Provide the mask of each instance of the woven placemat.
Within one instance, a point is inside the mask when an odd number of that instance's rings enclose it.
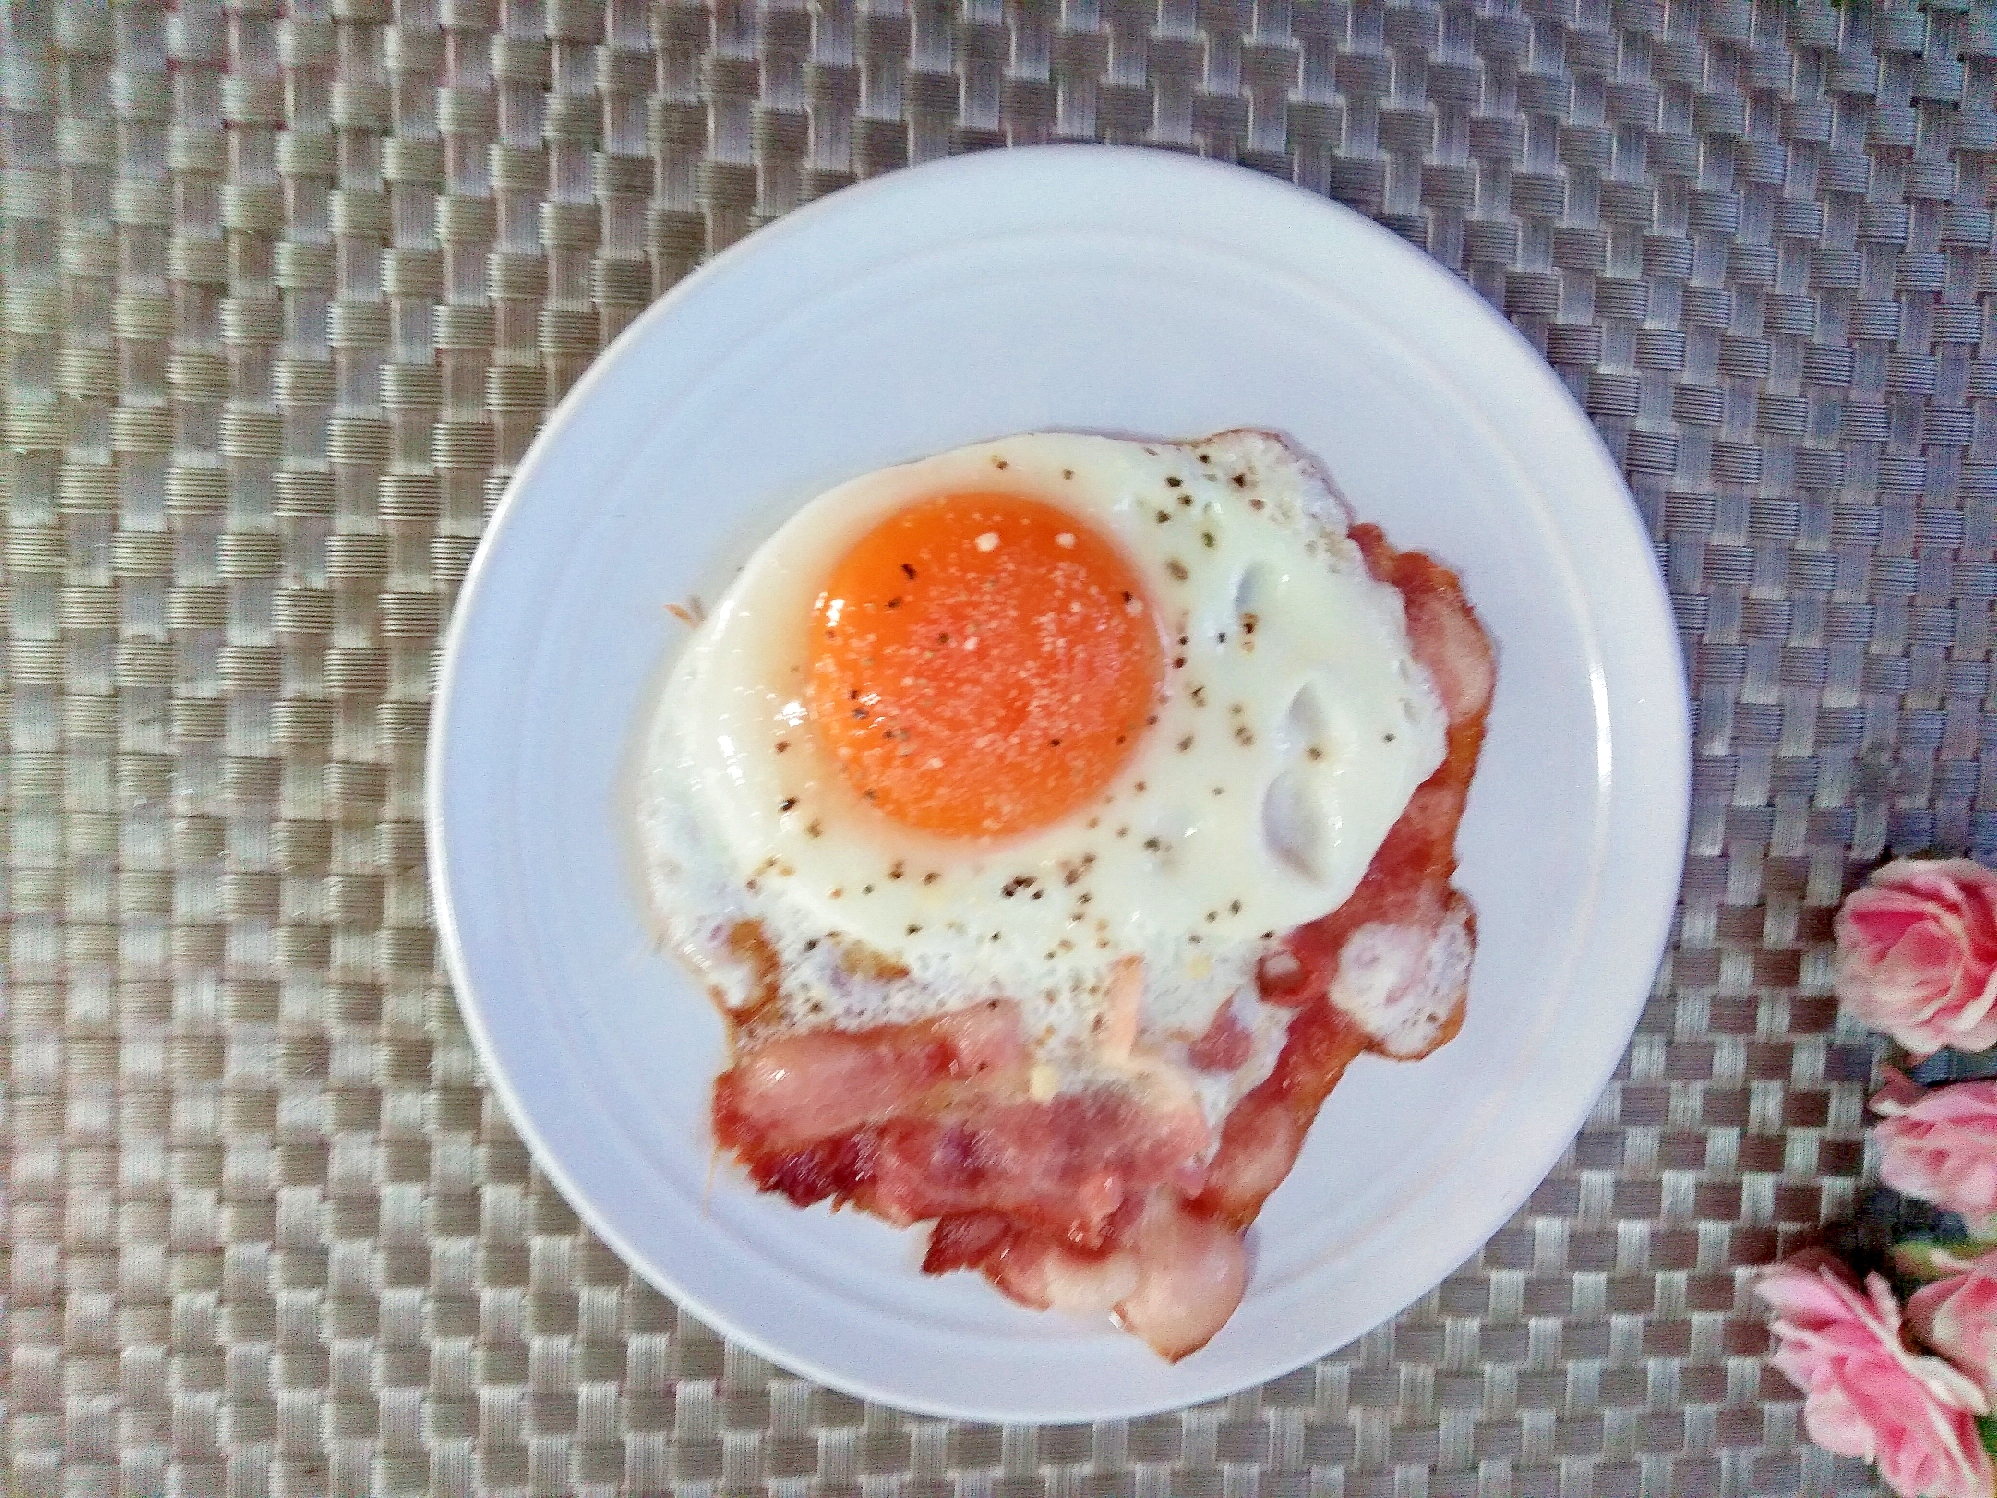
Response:
[[[1362,0],[827,0],[760,7],[610,0],[3,1],[0,94],[4,115],[4,751],[7,1450],[14,1493],[615,1492],[1540,1495],[1858,1491],[1865,1473],[1802,1442],[1795,1391],[1765,1368],[1745,1271],[1850,1210],[1861,1191],[1868,1042],[1834,1018],[1826,944],[1839,893],[1886,850],[1997,850],[1997,772],[1985,768],[1997,562],[1997,365],[1983,342],[1997,287],[1991,215],[1997,12],[1940,0],[1912,9],[1630,0],[1421,5]],[[1514,1223],[1408,1314],[1315,1366],[1209,1408],[1095,1427],[988,1429],[907,1417],[814,1388],[727,1344],[630,1276],[539,1176],[481,1079],[438,963],[423,874],[421,764],[436,639],[486,515],[543,415],[607,339],[699,259],[811,196],[943,152],[1059,138],[1150,142],[1238,160],[1354,204],[1456,268],[1547,353],[1622,462],[1669,577],[1691,665],[1697,749],[1691,855],[1674,943],[1627,1059],[1571,1151]]]

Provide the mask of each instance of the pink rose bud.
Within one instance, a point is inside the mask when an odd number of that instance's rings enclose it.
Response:
[[[1897,860],[1882,867],[1846,899],[1835,920],[1838,999],[1864,1024],[1887,1033],[1918,1057],[1947,1046],[1975,1052],[1997,1045],[1997,876],[1970,860]]]
[[[1978,1385],[1944,1360],[1914,1353],[1903,1335],[1900,1308],[1883,1278],[1873,1274],[1862,1291],[1848,1269],[1828,1254],[1816,1249],[1769,1267],[1756,1279],[1756,1292],[1774,1309],[1772,1363],[1804,1393],[1804,1423],[1811,1440],[1828,1451],[1875,1461],[1885,1482],[1906,1498],[1990,1498],[1996,1477],[1974,1421],[1991,1407]]]
[[[1976,1383],[1988,1399],[1997,1399],[1997,1253],[1964,1262],[1964,1272],[1922,1287],[1909,1298],[1906,1308],[1906,1320],[1927,1347],[1940,1354]]]
[[[1964,1081],[1925,1091],[1889,1068],[1886,1086],[1872,1099],[1871,1108],[1882,1117],[1875,1131],[1881,1147],[1881,1179],[1893,1189],[1963,1215],[1979,1230],[1997,1214],[1997,1081]]]

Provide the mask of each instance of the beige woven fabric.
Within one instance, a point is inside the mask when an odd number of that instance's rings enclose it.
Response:
[[[1959,0],[1880,10],[1737,0],[1444,0],[771,0],[760,6],[603,0],[6,1],[0,8],[0,277],[4,279],[4,763],[7,1454],[15,1493],[615,1492],[1358,1495],[1416,1498],[1855,1491],[1865,1474],[1801,1444],[1795,1393],[1765,1369],[1745,1272],[1856,1202],[1869,1048],[1828,1000],[1828,918],[1844,886],[1887,848],[1997,851],[1987,741],[1997,549],[1997,367],[1989,347],[1997,13]],[[992,1430],[907,1418],[810,1387],[727,1345],[630,1277],[541,1179],[487,1091],[438,966],[423,877],[420,767],[436,638],[486,514],[540,420],[604,341],[701,257],[816,193],[939,152],[1053,138],[1144,140],[1246,161],[1371,212],[1460,271],[1548,353],[1624,464],[1678,601],[1698,718],[1692,853],[1675,943],[1627,1060],[1569,1155],[1510,1227],[1409,1313],[1323,1363],[1210,1408],[1099,1427]]]

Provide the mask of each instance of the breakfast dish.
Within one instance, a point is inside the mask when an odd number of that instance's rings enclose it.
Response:
[[[1443,1044],[1462,1023],[1476,921],[1453,878],[1456,833],[1484,734],[1495,674],[1491,645],[1451,571],[1352,519],[1317,465],[1273,434],[1236,430],[1190,444],[1040,432],[962,448],[841,484],[803,508],[758,550],[689,640],[662,694],[639,794],[645,869],[665,931],[727,1016],[731,1054],[713,1092],[713,1134],[759,1187],[804,1205],[831,1199],[902,1225],[931,1223],[926,1271],[977,1270],[1016,1302],[1113,1316],[1170,1360],[1202,1347],[1236,1309],[1248,1276],[1244,1231],[1289,1171],[1323,1100],[1362,1051],[1412,1060]]]
[[[425,778],[427,843],[442,955],[487,1079],[534,1160],[604,1243],[689,1315],[801,1377],[898,1408],[993,1423],[1116,1420],[1226,1397],[1350,1343],[1430,1290],[1515,1214],[1588,1115],[1643,1009],[1672,920],[1687,822],[1689,744],[1678,639],[1652,547],[1618,471],[1563,383],[1485,300],[1403,240],[1330,202],[1241,169],[1156,151],[1048,147],[977,153],[890,173],[818,200],[731,247],[655,303],[571,390],[520,463],[461,589],[441,660]],[[937,1230],[756,1189],[741,1156],[715,1138],[715,1080],[765,1042],[805,1033],[738,1025],[661,933],[654,836],[662,690],[702,636],[667,605],[718,620],[724,595],[805,501],[854,475],[1056,423],[1094,432],[1192,435],[1262,425],[1327,460],[1364,520],[1454,568],[1504,659],[1448,879],[1476,904],[1475,978],[1459,1032],[1416,1066],[1362,1053],[1349,1064],[1247,1234],[1249,1282],[1232,1316],[1198,1355],[1170,1361],[1102,1315],[1045,1314],[992,1291],[984,1272],[919,1273]],[[915,1004],[862,1029],[942,1020]],[[1278,1095],[1300,1121],[1324,1082]]]

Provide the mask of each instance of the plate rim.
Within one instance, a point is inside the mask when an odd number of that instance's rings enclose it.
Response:
[[[775,1364],[823,1385],[920,1414],[956,1419],[1038,1422],[1130,1418],[1209,1401],[1282,1375],[1345,1344],[1322,1347],[1241,1379],[1227,1378],[1189,1399],[1104,1401],[1077,1410],[925,1399],[831,1367],[743,1327],[631,1244],[590,1193],[581,1189],[542,1134],[489,1027],[471,975],[454,893],[444,791],[456,685],[466,653],[470,620],[512,517],[522,505],[566,427],[646,333],[742,261],[775,253],[822,220],[886,204],[895,196],[993,169],[1033,171],[1036,161],[1058,172],[1066,162],[1133,157],[1145,170],[1171,172],[1260,190],[1324,212],[1328,219],[1391,248],[1398,263],[1448,287],[1456,302],[1544,373],[1547,390],[1591,449],[1611,490],[1596,520],[1617,527],[1649,557],[1650,567],[1628,590],[1640,600],[1616,611],[1650,638],[1676,668],[1659,700],[1677,753],[1652,753],[1647,766],[1662,780],[1646,811],[1661,816],[1672,834],[1653,871],[1655,890],[1640,907],[1651,928],[1644,942],[1629,944],[1653,977],[1667,950],[1682,878],[1690,820],[1690,701],[1682,644],[1655,551],[1620,468],[1564,383],[1517,328],[1456,275],[1392,231],[1338,202],[1248,168],[1153,147],[1063,144],[1016,147],[929,162],[882,174],[800,207],[740,239],[684,277],[630,322],[579,377],[540,425],[485,525],[454,602],[439,652],[424,762],[423,802],[429,894],[444,965],[485,1080],[536,1163],[583,1222],[640,1276],[723,1335]],[[1466,1250],[1473,1256],[1546,1178],[1589,1115],[1590,1101],[1559,1132],[1559,1142],[1532,1170],[1495,1220]],[[1648,984],[1632,993],[1615,1027],[1623,1039],[1598,1067],[1585,1068],[1589,1099],[1597,1098],[1623,1057],[1648,997]],[[1437,1279],[1373,1323],[1387,1325],[1441,1281]]]

